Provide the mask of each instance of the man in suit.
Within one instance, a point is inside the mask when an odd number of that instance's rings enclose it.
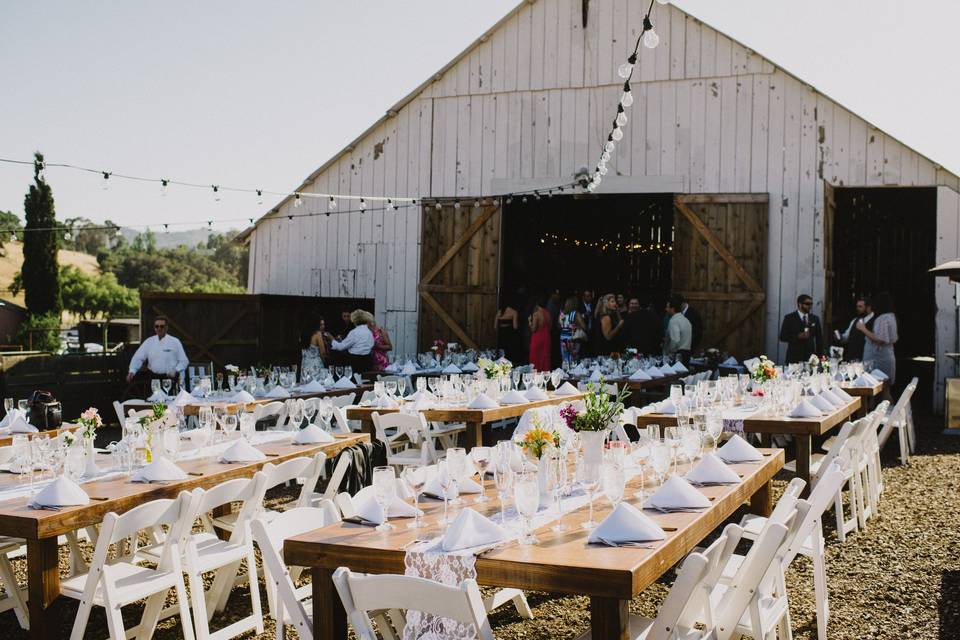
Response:
[[[811,313],[812,305],[812,298],[806,294],[802,294],[797,299],[797,311],[787,314],[782,321],[779,338],[781,342],[786,342],[788,346],[785,360],[787,364],[807,361],[811,355],[821,355],[823,351],[823,340],[820,319]]]
[[[865,340],[865,335],[856,329],[857,323],[862,320],[868,329],[872,329],[875,316],[869,299],[859,298],[856,302],[856,316],[852,319],[847,328],[842,334],[837,332],[837,337],[844,346],[843,359],[847,361],[858,361],[863,359]]]

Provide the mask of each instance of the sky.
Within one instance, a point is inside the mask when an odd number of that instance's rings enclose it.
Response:
[[[78,0],[5,1],[0,10],[0,158],[28,159],[39,149],[49,160],[127,174],[288,192],[509,11],[519,0],[389,0],[335,1],[167,0],[162,3]],[[745,44],[945,167],[960,174],[960,121],[956,116],[960,85],[950,75],[960,52],[954,26],[960,23],[960,1],[948,0],[675,0],[674,4]],[[216,219],[218,228],[239,228],[264,212],[279,199],[224,193],[217,203],[211,191],[170,188],[164,197],[157,185],[114,180],[105,192],[100,176],[53,168],[48,171],[60,219],[79,216],[133,226],[176,222],[170,229],[196,227]],[[23,215],[23,196],[32,178],[32,167],[0,164],[0,209]]]

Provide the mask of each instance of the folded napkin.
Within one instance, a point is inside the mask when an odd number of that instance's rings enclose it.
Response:
[[[640,381],[648,381],[653,379],[647,372],[642,369],[639,369],[629,376],[629,380]]]
[[[841,407],[845,405],[847,401],[837,395],[833,390],[826,389],[818,395],[830,403],[835,407]]]
[[[523,394],[516,390],[511,390],[500,397],[500,404],[503,405],[520,404],[528,402],[527,398]]]
[[[525,391],[524,395],[527,400],[532,402],[537,401],[547,400],[548,398],[547,394],[544,391],[537,387],[532,388]]]
[[[810,398],[810,403],[824,414],[832,414],[835,410],[834,405],[826,399],[818,395]]]
[[[325,391],[325,386],[317,380],[312,380],[308,383],[300,386],[297,390],[301,393],[319,393]]]
[[[446,553],[481,546],[494,544],[507,540],[509,536],[508,532],[499,525],[470,508],[464,508],[449,526],[441,541],[441,547]]]
[[[685,374],[690,372],[679,360],[673,364],[671,368],[674,373],[679,374]]]
[[[411,362],[409,362],[402,368],[401,373],[408,375],[416,374],[418,371],[417,367]]]
[[[567,396],[579,394],[579,390],[575,387],[568,381],[563,383],[559,388],[555,390],[554,395],[557,396]]]
[[[846,403],[847,403],[853,400],[853,396],[852,396],[843,389],[839,387],[835,387],[831,392]]]
[[[384,370],[385,372],[394,373],[398,372],[398,367],[397,363],[390,363]]]
[[[89,497],[80,486],[65,476],[61,476],[36,494],[30,504],[40,507],[59,507],[85,505],[89,503]]]
[[[709,499],[688,482],[679,476],[674,475],[669,477],[655,493],[647,499],[644,505],[645,508],[661,510],[686,509],[698,509],[710,507]]]
[[[581,365],[579,364],[571,370],[571,374],[575,376],[580,376],[587,375],[588,371]]]
[[[875,368],[868,374],[879,381],[885,381],[889,379],[889,376],[879,369]]]
[[[222,454],[220,460],[225,463],[250,462],[262,461],[266,459],[266,455],[262,452],[254,447],[245,440],[241,439],[235,442],[227,449]]]
[[[290,393],[286,389],[281,386],[277,385],[270,390],[266,395],[267,398],[286,399],[290,397]]]
[[[857,387],[869,388],[875,386],[880,383],[878,380],[868,373],[864,373],[859,376],[853,381],[852,386]]]
[[[589,535],[588,542],[593,543],[601,542],[606,543],[645,542],[665,539],[665,533],[655,522],[631,504],[622,501]]]
[[[480,371],[477,365],[471,362],[469,362],[461,368],[463,373],[470,373]]]
[[[165,458],[157,458],[153,462],[134,472],[131,476],[131,480],[137,482],[155,482],[183,480],[188,477],[186,473],[171,461]]]
[[[169,398],[162,390],[158,390],[145,399],[148,402],[155,403],[164,402]]]
[[[371,406],[378,408],[397,408],[399,405],[397,401],[393,398],[389,396],[385,395],[378,399],[373,402]]]
[[[25,417],[23,412],[16,408],[13,408],[8,412],[0,423],[0,428],[5,428],[10,427],[13,421],[18,417],[23,418]]]
[[[752,358],[742,362],[748,371],[752,371],[760,362],[759,358]]]
[[[750,444],[738,434],[734,434],[732,438],[725,444],[717,450],[717,455],[724,461],[728,463],[751,462],[757,462],[763,459],[763,454]]]
[[[231,399],[232,402],[240,404],[247,404],[255,401],[255,397],[245,390],[239,390]]]
[[[181,390],[174,399],[173,404],[177,407],[182,407],[191,404],[195,404],[199,401],[194,396],[185,390]]]
[[[455,365],[451,363],[451,364],[443,368],[442,371],[443,374],[458,374],[462,373],[461,369]]]
[[[658,403],[655,403],[656,408],[656,412],[667,415],[672,415],[676,414],[676,407],[671,399],[668,398]]]
[[[499,407],[498,403],[493,400],[487,395],[481,392],[471,400],[467,407],[469,409],[493,409]]]
[[[732,355],[725,360],[721,363],[722,365],[727,366],[734,367],[739,365],[738,361]]]
[[[699,463],[686,474],[685,478],[690,482],[694,484],[704,485],[723,484],[737,484],[740,480],[738,474],[731,470],[717,454],[713,453],[708,453],[701,459]]]
[[[794,409],[789,412],[788,417],[797,418],[807,418],[820,417],[822,412],[818,409],[807,400],[801,400]]]
[[[444,492],[439,480],[439,473],[434,473],[424,486],[423,493],[443,498]],[[460,494],[475,493],[480,493],[481,489],[480,485],[469,477],[464,477],[459,480],[457,484],[457,490]],[[457,495],[452,492],[448,498],[452,498]]]
[[[335,438],[330,434],[314,424],[311,424],[306,427],[298,431],[292,440],[293,444],[322,444],[334,442]]]
[[[598,382],[602,380],[603,376],[599,368],[594,368],[589,378],[589,381],[594,382]]]
[[[424,400],[434,402],[438,401],[437,400],[436,396],[427,390],[419,391],[414,393],[407,397],[407,401],[414,402]]]
[[[22,415],[17,415],[12,421],[10,425],[10,433],[34,433],[38,432],[38,428],[30,424],[24,419]]]
[[[356,385],[347,377],[343,377],[336,381],[333,385],[333,389],[354,389]]]
[[[646,373],[651,379],[656,378],[664,377],[664,373],[660,369],[655,366],[651,366],[645,370]]]
[[[383,512],[376,500],[373,486],[363,487],[350,499],[357,515],[366,521],[377,524],[383,524]],[[402,497],[395,495],[388,506],[388,514],[390,518],[415,517],[421,511],[404,501]]]

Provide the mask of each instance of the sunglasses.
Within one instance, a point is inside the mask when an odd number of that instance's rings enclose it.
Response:
[[[154,325],[154,329],[157,330],[162,329],[166,329],[166,325],[162,325]]]

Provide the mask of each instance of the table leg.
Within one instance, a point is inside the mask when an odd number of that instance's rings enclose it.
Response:
[[[591,636],[593,640],[627,640],[629,636],[629,614],[628,607],[629,601],[613,598],[595,597],[590,598],[591,626]]]
[[[55,637],[57,633],[57,621],[45,614],[48,607],[59,597],[60,584],[57,537],[41,539],[27,539],[28,590],[28,605],[30,621],[30,637],[37,640]]]
[[[808,483],[801,494],[804,498],[809,495],[811,478],[810,472],[812,443],[811,435],[795,434],[794,438],[796,445],[796,474]]]
[[[376,439],[376,434],[372,419],[361,419],[361,431],[369,435],[372,439]]]
[[[765,448],[770,448],[772,445],[772,434],[766,433],[761,433],[760,436],[761,442],[761,446]]]
[[[772,511],[773,504],[772,495],[772,481],[768,481],[761,486],[751,497],[749,507],[750,513],[765,517],[769,517]]]
[[[465,447],[468,452],[474,447],[483,445],[483,423],[477,422],[466,422]]]
[[[347,638],[347,621],[346,614],[332,580],[333,571],[328,569],[313,567],[312,572],[312,593],[314,637],[318,640],[342,640]]]

